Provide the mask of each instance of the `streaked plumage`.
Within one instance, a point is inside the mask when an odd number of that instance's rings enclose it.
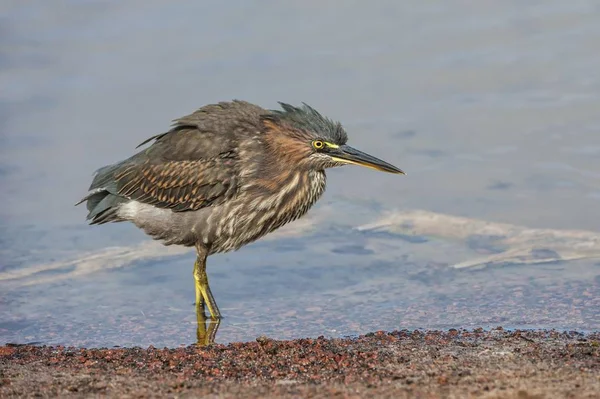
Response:
[[[305,103],[301,108],[281,103],[282,110],[267,110],[247,102],[237,100],[204,106],[191,114],[175,120],[170,130],[144,141],[140,146],[153,141],[151,145],[124,161],[98,169],[86,197],[80,202],[87,201],[88,217],[91,224],[131,221],[149,235],[167,245],[195,246],[199,252],[195,272],[197,284],[197,302],[213,298],[198,298],[199,270],[205,267],[206,256],[214,253],[235,250],[304,215],[324,192],[326,183],[325,168],[351,163],[359,164],[394,173],[404,173],[393,166],[346,146],[347,135],[340,123],[327,119]],[[209,308],[213,317],[220,317],[214,302],[215,310]]]

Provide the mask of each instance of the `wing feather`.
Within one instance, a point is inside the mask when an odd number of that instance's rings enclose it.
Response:
[[[117,188],[116,194],[134,200],[162,208],[168,208],[179,211],[197,210],[206,206],[218,203],[232,197],[237,189],[236,180],[236,174],[230,159],[219,157],[220,158],[181,161],[168,161],[160,163],[153,163],[147,162],[143,164],[129,165],[114,175]]]
[[[175,120],[171,129],[167,132],[152,136],[139,145],[151,144],[128,159],[99,169],[89,189],[91,192],[87,198],[97,192],[109,193],[117,198],[122,197],[177,211],[197,210],[207,206],[221,203],[237,194],[240,176],[237,151],[240,141],[249,139],[263,128],[261,117],[267,111],[249,103],[235,100],[231,102],[226,102],[205,106],[186,116]]]

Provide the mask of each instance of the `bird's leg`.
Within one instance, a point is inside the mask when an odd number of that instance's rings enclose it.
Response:
[[[204,306],[204,300],[202,295],[202,291],[200,287],[200,282],[199,278],[200,274],[199,269],[199,262],[200,258],[199,255],[194,265],[193,274],[195,282],[195,301],[197,317],[199,324],[201,319],[203,324],[205,319]]]
[[[204,307],[207,306],[212,320],[216,320],[220,319],[221,315],[211,291],[208,280],[206,269],[207,250],[201,246],[197,246],[197,259],[194,266],[194,271],[193,273],[195,281],[196,305],[196,310],[198,318],[200,318],[200,313],[204,318]]]

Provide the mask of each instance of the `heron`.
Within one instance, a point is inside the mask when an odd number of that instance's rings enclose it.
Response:
[[[306,103],[296,107],[279,101],[280,109],[269,110],[242,100],[231,100],[202,106],[190,114],[174,120],[169,130],[151,137],[139,144],[137,148],[151,144],[125,160],[100,168],[95,173],[87,195],[76,204],[87,203],[87,219],[91,225],[128,221],[162,244],[195,247],[196,258],[193,270],[195,285],[195,303],[198,320],[204,320],[206,307],[212,320],[221,320],[221,314],[210,288],[206,269],[207,257],[213,254],[234,251],[305,215],[324,193],[326,186],[326,169],[351,164],[395,174],[406,174],[391,164],[349,146],[347,133],[341,123],[324,116]]]

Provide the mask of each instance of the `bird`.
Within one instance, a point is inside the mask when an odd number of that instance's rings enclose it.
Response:
[[[153,239],[165,245],[177,245],[196,248],[196,259],[193,269],[196,311],[199,321],[204,320],[207,307],[211,320],[219,321],[222,316],[210,288],[206,269],[207,257],[213,254],[234,251],[305,215],[324,193],[326,186],[326,169],[350,164],[364,166],[380,171],[404,175],[404,171],[391,164],[349,146],[347,133],[342,124],[323,115],[304,102],[298,107],[279,101],[280,109],[270,110],[245,101],[235,99],[206,105],[185,116],[173,120],[169,129],[142,142],[135,149],[151,144],[123,161],[102,167],[95,172],[87,193],[76,205],[86,202],[88,213],[86,218],[91,226],[119,222],[131,222]]]

